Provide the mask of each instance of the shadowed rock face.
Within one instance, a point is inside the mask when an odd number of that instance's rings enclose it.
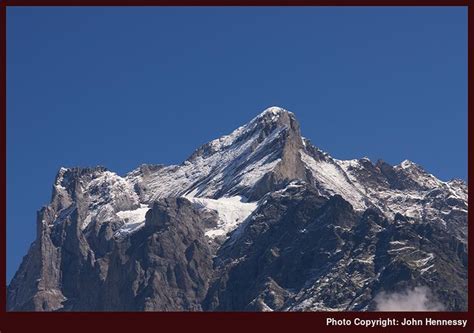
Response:
[[[420,286],[428,288],[434,298],[447,310],[463,311],[467,309],[467,185],[461,181],[442,182],[409,160],[394,167],[380,160],[375,165],[367,159],[340,161],[323,152],[301,137],[299,125],[291,112],[273,106],[231,134],[201,146],[180,166],[143,165],[122,178],[104,167],[60,169],[54,183],[51,203],[39,211],[37,217],[37,236],[8,288],[7,307],[9,311],[312,311],[338,310],[365,311],[376,309],[375,298],[382,292],[401,292]],[[254,205],[248,216],[236,213]],[[216,233],[219,229],[230,230],[228,234]]]
[[[99,295],[98,307],[102,310],[116,309],[132,311],[161,311],[186,310],[197,311],[201,310],[201,303],[205,296],[212,271],[212,262],[211,249],[204,235],[202,221],[207,218],[199,211],[195,209],[189,201],[183,198],[169,198],[154,203],[151,210],[147,213],[145,227],[125,241],[119,242],[113,250],[103,261],[107,273],[102,286],[103,294]]]
[[[433,232],[438,236],[424,239],[418,237],[427,228],[432,231],[430,224],[411,224],[406,220],[389,221],[376,210],[367,210],[361,214],[354,211],[351,205],[339,196],[334,196],[329,199],[323,198],[310,188],[301,187],[291,193],[273,194],[267,198],[267,204],[261,207],[243,228],[240,237],[234,241],[230,240],[220,248],[215,265],[215,278],[210,288],[204,305],[207,310],[277,311],[340,310],[375,310],[373,300],[380,290],[399,291],[422,284],[439,294],[445,294],[446,299],[445,306],[451,309],[466,309],[467,267],[466,250],[461,243],[439,230]],[[431,273],[425,273],[412,264],[418,260],[425,260],[427,252],[433,254],[433,264],[437,268]],[[398,242],[406,248],[419,249],[417,253],[404,250],[396,251],[401,248]],[[453,275],[442,273],[446,267]],[[446,246],[441,243],[455,242],[450,246]]]
[[[167,198],[155,203],[147,214],[145,226],[130,237],[122,241],[109,240],[110,244],[103,242],[96,251],[104,253],[101,257],[96,257],[81,232],[77,232],[77,222],[65,223],[55,226],[51,232],[35,242],[24,262],[9,288],[9,307],[13,310],[79,311],[96,310],[144,311],[192,310],[201,310],[201,303],[205,296],[212,271],[212,262],[211,249],[204,234],[202,220],[217,218],[198,210],[185,198]],[[44,244],[40,250],[36,249],[40,241]]]

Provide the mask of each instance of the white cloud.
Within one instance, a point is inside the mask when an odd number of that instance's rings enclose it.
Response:
[[[391,293],[381,292],[375,297],[376,309],[378,311],[444,311],[444,306],[437,300],[436,300],[429,288],[420,286],[397,293]]]

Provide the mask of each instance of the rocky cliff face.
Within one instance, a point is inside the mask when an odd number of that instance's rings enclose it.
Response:
[[[339,310],[368,311],[377,309],[377,296],[382,292],[400,292],[421,286],[429,289],[432,297],[447,310],[467,311],[467,185],[459,180],[443,182],[408,160],[394,167],[383,161],[373,163],[365,158],[357,160],[336,160],[303,138],[293,113],[273,106],[230,134],[200,147],[181,166],[143,165],[122,177],[102,167],[60,169],[54,183],[51,203],[38,212],[36,238],[8,288],[7,306],[10,311],[312,311]]]

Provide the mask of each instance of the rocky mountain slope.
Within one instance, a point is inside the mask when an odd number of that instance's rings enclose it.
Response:
[[[408,160],[394,166],[380,160],[374,163],[366,158],[355,160],[339,160],[320,150],[302,137],[294,114],[278,107],[271,107],[245,125],[227,135],[202,146],[180,165],[143,165],[123,177],[102,167],[88,168],[60,168],[54,183],[51,202],[37,213],[37,236],[8,288],[7,305],[9,311],[366,311],[377,309],[376,297],[382,292],[398,292],[419,286],[429,288],[432,297],[447,310],[464,311],[467,307],[467,185],[459,180],[443,182]]]

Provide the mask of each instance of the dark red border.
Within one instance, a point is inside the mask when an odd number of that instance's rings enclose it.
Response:
[[[473,20],[474,12],[471,1],[465,0],[349,0],[227,0],[220,1],[212,0],[74,0],[67,1],[53,0],[7,0],[0,3],[1,65],[0,93],[2,109],[0,116],[0,144],[3,160],[0,166],[0,207],[3,224],[0,228],[0,333],[17,332],[106,332],[167,331],[180,332],[185,331],[226,332],[291,332],[295,331],[310,332],[376,332],[380,331],[399,332],[474,332],[474,302],[472,298],[474,291],[474,283],[468,283],[469,301],[469,312],[439,313],[360,313],[356,312],[330,313],[323,312],[315,313],[85,313],[5,313],[6,287],[6,68],[6,11],[8,6],[151,6],[159,5],[164,6],[198,6],[288,6],[292,5],[325,6],[373,6],[377,5],[392,6],[468,6],[468,60],[473,57]],[[325,322],[327,317],[353,319],[357,317],[367,319],[390,318],[400,319],[407,317],[422,319],[429,317],[436,319],[469,319],[468,328],[453,327],[440,327],[432,326],[375,328],[371,329],[355,326],[341,327],[328,327]],[[468,128],[473,128],[473,103],[468,99]],[[473,153],[468,150],[468,170],[470,174],[473,164]],[[474,244],[474,230],[468,229],[468,244]],[[473,147],[474,133],[468,130],[468,147]],[[468,74],[470,83],[474,75],[474,66],[468,64]],[[469,193],[472,193],[474,182],[473,178],[468,178]],[[473,84],[468,84],[468,96],[474,96]],[[473,211],[469,208],[468,217],[469,221],[473,220]],[[473,276],[473,266],[469,264],[469,276]],[[472,245],[469,249],[469,258],[474,255]],[[473,206],[473,198],[469,196],[469,206]]]
[[[1,250],[0,257],[0,286],[1,290],[0,295],[0,317],[2,319],[6,306],[6,226],[6,9],[2,0],[2,5],[0,9],[0,30],[1,46],[1,64],[0,93],[2,109],[0,116],[1,133],[0,138],[0,146],[2,150],[2,157],[3,161],[0,165],[0,194],[1,198],[0,202],[1,220],[3,222],[0,228],[0,246]],[[0,329],[3,327],[1,319],[0,320]]]
[[[105,6],[317,6],[394,6],[467,6],[470,0],[219,0],[122,0],[46,0],[6,0],[2,2],[7,6]]]

